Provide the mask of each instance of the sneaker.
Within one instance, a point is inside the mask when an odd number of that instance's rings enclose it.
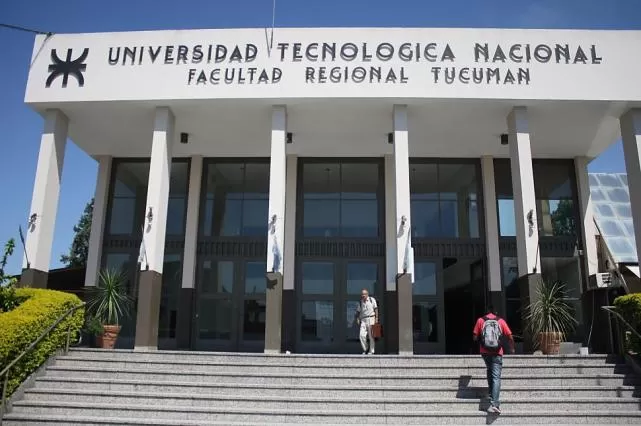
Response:
[[[366,355],[369,353],[365,352],[362,352],[362,355]]]
[[[501,412],[499,408],[495,406],[490,406],[487,410],[488,413],[496,414],[500,414]]]

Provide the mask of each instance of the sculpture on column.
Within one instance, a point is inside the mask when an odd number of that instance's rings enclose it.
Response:
[[[271,272],[279,272],[281,264],[281,256],[280,249],[278,245],[278,240],[276,234],[276,226],[278,218],[276,214],[273,214],[268,224],[268,232],[272,239],[272,251],[273,259]]]

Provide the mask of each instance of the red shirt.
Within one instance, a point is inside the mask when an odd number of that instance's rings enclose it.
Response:
[[[489,319],[497,319],[496,315],[489,313],[482,317],[478,318],[473,331],[473,336],[479,337],[482,331],[484,323],[485,322],[484,317],[486,317]],[[506,322],[502,318],[498,318],[498,323],[501,330],[502,335],[507,336],[511,336],[512,332]],[[481,345],[480,346],[480,354],[494,354],[503,355],[504,351],[502,346],[500,346],[498,352],[488,350]]]

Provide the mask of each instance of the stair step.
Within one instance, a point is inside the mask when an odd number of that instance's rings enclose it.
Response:
[[[352,371],[344,374],[303,374],[273,373],[266,369],[259,373],[249,374],[241,372],[230,372],[224,371],[210,372],[171,370],[173,371],[160,371],[149,369],[126,370],[106,367],[95,368],[91,367],[65,367],[54,365],[47,368],[47,376],[54,377],[116,378],[114,379],[190,381],[196,383],[275,383],[286,385],[295,383],[302,384],[342,384],[363,385],[363,376]],[[629,374],[572,374],[532,375],[525,370],[518,374],[502,376],[502,384],[526,383],[532,385],[616,385],[621,384],[628,385],[639,384],[639,379]],[[367,380],[367,385],[441,385],[452,386],[464,383],[473,386],[482,386],[486,384],[486,373],[471,375],[459,372],[458,374],[432,374],[419,376],[412,374],[397,375],[392,377],[377,375],[370,375]]]
[[[24,402],[47,402],[52,406],[56,406],[63,402],[83,403],[90,406],[96,403],[105,404],[129,404],[148,407],[171,407],[177,410],[186,408],[289,409],[316,409],[320,407],[337,410],[349,410],[354,407],[374,413],[401,410],[415,411],[420,410],[434,411],[439,410],[451,411],[461,409],[470,410],[487,408],[489,402],[476,398],[466,399],[446,398],[442,399],[404,398],[383,397],[364,399],[356,392],[350,397],[338,398],[331,394],[321,397],[297,396],[293,397],[253,395],[234,393],[226,395],[170,394],[134,392],[94,391],[75,391],[57,389],[53,390],[31,390],[26,392]],[[502,407],[512,411],[517,411],[529,409],[559,411],[570,409],[581,410],[599,409],[610,410],[638,410],[641,400],[637,398],[541,398],[536,399],[526,398],[502,398]]]
[[[298,395],[315,396],[323,396],[329,393],[337,397],[349,397],[356,393],[363,398],[378,397],[414,397],[429,398],[442,397],[463,398],[484,396],[487,392],[487,386],[472,387],[466,386],[390,386],[376,385],[365,387],[354,385],[308,385],[290,384],[286,386],[271,384],[206,383],[196,384],[191,382],[103,379],[88,379],[84,377],[70,377],[66,378],[45,376],[37,379],[36,389],[43,390],[55,389],[86,390],[106,390],[122,392],[138,391],[143,392],[176,393],[197,393],[203,395],[225,395],[234,390],[268,396],[294,396]],[[515,385],[510,387],[503,386],[501,392],[502,397],[517,397],[523,395],[538,397],[553,395],[560,397],[641,397],[641,390],[631,386],[540,386],[536,387]]]
[[[131,419],[158,420],[166,422],[160,424],[206,424],[213,420],[226,423],[235,422],[273,423],[362,424],[365,417],[368,424],[426,424],[426,418],[438,424],[471,424],[484,424],[489,419],[493,419],[493,425],[500,421],[504,424],[560,423],[625,424],[638,424],[641,420],[641,412],[635,411],[628,412],[604,410],[570,410],[559,412],[552,412],[547,409],[542,410],[510,411],[506,408],[501,416],[492,416],[480,411],[387,411],[379,413],[352,409],[336,411],[321,407],[317,410],[291,409],[282,410],[274,409],[199,408],[185,407],[180,408],[156,406],[150,407],[127,404],[107,404],[97,403],[89,405],[71,402],[60,403],[55,407],[50,407],[46,404],[34,401],[18,403],[14,407],[15,412],[6,417],[7,422],[30,416],[54,416],[67,422],[70,418],[82,416],[87,412],[91,412],[93,417],[102,418],[113,418],[115,414],[125,425]]]
[[[326,365],[303,364],[283,362],[273,363],[268,366],[262,365],[255,365],[248,361],[242,362],[230,362],[202,360],[193,361],[177,360],[172,361],[132,359],[108,359],[77,357],[61,357],[56,360],[56,365],[64,367],[81,367],[129,369],[152,369],[158,371],[173,371],[177,370],[186,371],[215,372],[223,369],[227,372],[236,372],[246,374],[262,373],[267,367],[271,373],[299,373],[306,374],[314,372],[318,374],[353,374],[361,376],[371,371],[380,376],[396,376],[409,373],[417,375],[432,374],[436,372],[443,374],[455,374],[459,373],[474,374],[485,374],[485,367],[481,358],[476,358],[474,364],[462,366],[447,366],[429,364],[400,366],[392,365],[380,366],[376,363],[370,364],[359,358],[357,363],[344,361],[340,364]],[[503,377],[526,369],[535,374],[580,374],[625,373],[629,370],[626,365],[611,365],[599,362],[558,364],[548,363],[525,363],[521,360],[510,360],[503,365]]]

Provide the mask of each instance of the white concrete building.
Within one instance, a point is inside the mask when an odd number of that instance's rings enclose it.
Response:
[[[27,238],[24,280],[38,286],[46,286],[64,153],[67,137],[99,162],[86,286],[94,285],[100,267],[120,268],[128,274],[131,294],[138,299],[136,313],[123,330],[124,342],[140,348],[168,347],[246,351],[344,352],[358,350],[356,331],[350,324],[362,286],[379,299],[386,336],[382,344],[388,353],[469,353],[472,343],[466,341],[475,318],[492,302],[520,332],[520,310],[533,294],[532,278],[538,275],[567,281],[580,320],[584,323],[581,301],[597,263],[587,164],[621,135],[624,143],[636,240],[641,245],[641,86],[639,82],[641,31],[500,30],[496,29],[307,28],[162,31],[37,36],[24,100],[45,118]],[[585,339],[582,325],[572,339]]]

